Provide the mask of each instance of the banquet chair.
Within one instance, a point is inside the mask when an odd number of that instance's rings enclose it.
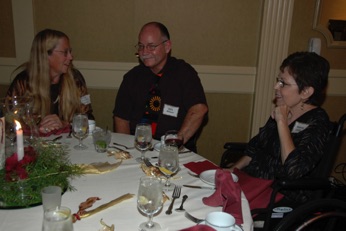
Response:
[[[254,219],[255,227],[257,231],[256,225],[263,230],[273,230],[276,224],[289,213],[283,213],[286,215],[280,218],[272,218],[274,208],[281,207],[290,208],[294,209],[300,206],[300,203],[289,201],[284,198],[275,204],[275,200],[278,193],[283,190],[309,190],[314,191],[313,195],[314,197],[309,199],[309,201],[324,198],[328,198],[332,197],[333,191],[329,177],[338,152],[343,134],[344,123],[346,119],[346,113],[336,122],[331,122],[331,126],[329,139],[325,149],[325,153],[313,172],[307,177],[295,180],[274,180],[272,187],[272,193],[269,201],[267,207],[258,209],[253,209],[251,212]],[[221,158],[220,167],[225,168],[229,167],[239,159],[243,154],[246,147],[247,143],[229,142],[224,145],[225,151]]]

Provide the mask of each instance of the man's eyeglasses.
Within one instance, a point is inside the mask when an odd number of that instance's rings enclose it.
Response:
[[[279,84],[280,88],[284,88],[285,86],[298,85],[296,84],[290,84],[283,81],[284,80],[277,77],[276,80],[277,80],[277,84]]]
[[[139,51],[143,51],[145,48],[150,51],[154,51],[156,48],[157,47],[162,44],[168,41],[169,40],[164,40],[164,41],[156,45],[154,44],[150,44],[146,45],[140,44],[135,45],[135,48]]]
[[[66,57],[68,56],[68,54],[72,54],[72,48],[64,50],[53,50],[53,52],[58,52],[63,54],[65,58]]]

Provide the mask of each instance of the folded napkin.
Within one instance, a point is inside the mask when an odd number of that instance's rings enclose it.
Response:
[[[215,229],[209,226],[205,225],[197,225],[187,228],[179,230],[181,231],[215,231]]]
[[[112,171],[121,165],[122,161],[119,161],[119,162],[112,164],[111,164],[108,162],[103,162],[105,163],[100,162],[88,164],[82,164],[78,165],[82,168],[83,171],[83,174],[101,174],[106,173]]]
[[[239,179],[238,182],[247,199],[249,203],[251,211],[252,210],[258,208],[266,208],[270,200],[271,194],[273,190],[272,190],[271,186],[273,182],[273,180],[269,180],[258,178],[253,177],[242,171],[238,169],[234,169],[233,173],[238,176]],[[279,193],[278,193],[276,197],[276,202],[282,199],[283,195]]]
[[[186,164],[184,164],[184,166],[193,172],[198,175],[204,171],[209,170],[215,169],[219,169],[219,166],[218,166],[211,162],[207,160],[203,161],[195,162],[190,162]]]
[[[202,198],[203,203],[210,206],[222,206],[224,212],[231,214],[236,220],[237,225],[243,223],[242,213],[241,200],[241,190],[240,185],[236,182],[234,182],[232,177],[230,171],[225,170],[221,169],[217,169],[215,175],[215,182],[216,190],[211,196]]]

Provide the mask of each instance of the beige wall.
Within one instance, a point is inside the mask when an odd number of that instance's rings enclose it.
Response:
[[[169,29],[173,43],[173,54],[178,57],[182,57],[193,64],[208,65],[256,66],[260,20],[262,8],[262,0],[220,0],[216,1],[208,0],[178,0],[172,1],[164,0],[104,0],[100,1],[86,0],[61,1],[34,0],[34,23],[36,32],[47,27],[55,28],[65,31],[71,38],[75,56],[78,60],[97,61],[136,62],[134,46],[137,42],[138,31],[143,24],[150,21],[159,21],[164,23]]]
[[[261,23],[265,0],[188,0],[178,0],[174,1],[164,0],[106,0],[94,1],[90,0],[58,1],[32,0],[33,16],[28,18],[24,10],[31,10],[25,7],[13,17],[17,20],[12,21],[11,3],[32,5],[29,0],[3,0],[0,4],[0,94],[4,95],[10,80],[11,72],[29,52],[29,49],[23,50],[15,47],[18,40],[24,43],[21,47],[30,46],[32,35],[44,28],[54,28],[66,32],[70,37],[76,66],[83,72],[88,84],[98,125],[112,127],[112,112],[117,89],[124,73],[136,64],[134,45],[137,41],[138,30],[145,22],[156,20],[166,24],[171,33],[173,44],[173,55],[184,59],[193,65],[200,74],[210,108],[208,124],[205,126],[198,142],[199,153],[217,163],[223,151],[223,144],[227,141],[247,141],[250,136],[254,91],[260,45]],[[312,25],[314,14],[315,0],[295,0],[294,5],[288,52],[307,50],[309,37],[319,37],[322,41],[321,55],[327,58],[331,65],[330,85],[325,106],[332,120],[338,119],[341,114],[346,112],[346,49],[327,48],[325,37],[319,32],[312,29]],[[19,26],[30,27],[30,23],[26,24],[31,19],[33,24],[32,33],[21,33]],[[346,162],[340,154],[339,161]]]

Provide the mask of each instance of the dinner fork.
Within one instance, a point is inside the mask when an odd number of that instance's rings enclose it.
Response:
[[[175,199],[179,198],[181,193],[181,186],[175,186],[172,196],[172,201],[167,211],[166,212],[167,215],[170,215],[172,212],[172,210]]]

